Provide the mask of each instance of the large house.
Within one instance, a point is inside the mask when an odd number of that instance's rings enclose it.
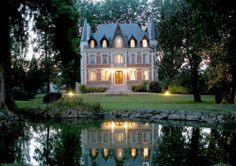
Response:
[[[150,21],[148,22],[147,31],[143,31],[138,24],[118,24],[104,24],[100,25],[94,33],[91,33],[91,29],[85,18],[83,27],[81,41],[80,45],[81,55],[81,84],[85,84],[91,86],[114,88],[119,86],[128,87],[128,88],[132,85],[137,84],[143,81],[151,81],[157,79],[157,66],[155,66],[156,58],[156,53],[157,43],[155,31],[154,22]]]

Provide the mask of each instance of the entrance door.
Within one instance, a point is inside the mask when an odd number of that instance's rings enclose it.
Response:
[[[123,84],[123,72],[121,71],[116,71],[115,74],[115,84]]]

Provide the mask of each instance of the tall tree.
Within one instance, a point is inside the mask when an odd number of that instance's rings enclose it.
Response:
[[[10,110],[14,110],[15,109],[15,105],[12,93],[12,83],[11,78],[12,73],[11,66],[11,37],[15,37],[19,43],[25,40],[24,36],[26,31],[25,26],[26,26],[25,21],[25,17],[24,19],[23,15],[26,11],[26,9],[24,5],[23,6],[24,1],[14,0],[10,1],[4,0],[1,3],[2,8],[0,11],[0,18],[2,23],[1,26],[2,28],[0,32],[1,39],[0,40],[0,65],[1,85],[2,93],[1,97],[0,104],[3,105],[7,106]]]
[[[211,60],[211,65],[216,68],[219,65],[225,64],[225,63],[229,65],[230,70],[225,74],[233,76],[229,84],[229,90],[222,92],[230,95],[229,103],[235,103],[236,79],[236,47],[235,49],[236,41],[236,18],[235,5],[233,1],[227,0],[228,1],[220,0],[199,0],[201,1],[193,0],[188,0],[189,3],[194,11],[200,13],[193,18],[198,21],[198,25],[201,26],[201,31],[208,36],[209,40],[208,49]],[[221,47],[223,49],[215,52],[215,46]],[[221,56],[215,56],[219,54]]]
[[[160,32],[159,39],[160,48],[163,50],[163,54],[164,61],[161,62],[161,66],[162,70],[171,71],[167,75],[170,73],[173,75],[181,70],[185,70],[190,72],[190,81],[192,86],[193,92],[194,101],[199,102],[201,101],[200,88],[199,80],[200,74],[200,65],[203,59],[200,53],[201,52],[200,45],[196,45],[202,41],[202,36],[200,36],[198,31],[197,26],[193,19],[195,14],[184,0],[176,1],[166,0],[168,1],[163,1],[163,5],[161,9],[161,15],[158,30]],[[201,42],[201,47],[203,44]]]

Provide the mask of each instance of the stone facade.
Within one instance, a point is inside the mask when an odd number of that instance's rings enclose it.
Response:
[[[157,75],[155,71],[158,68],[155,66],[156,56],[157,41],[155,36],[154,23],[150,21],[148,24],[148,31],[146,32],[141,30],[141,28],[136,24],[104,24],[98,27],[95,33],[90,33],[90,26],[85,19],[82,35],[80,47],[81,53],[81,84],[85,84],[90,86],[105,87],[111,87],[122,86],[129,87],[132,85],[137,84],[143,81],[151,81],[156,79]]]

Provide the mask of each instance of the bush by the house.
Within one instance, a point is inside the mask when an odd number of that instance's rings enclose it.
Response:
[[[87,86],[83,84],[81,84],[79,88],[81,93],[87,93]]]
[[[169,87],[169,91],[174,94],[189,94],[189,89],[185,87],[178,85],[172,85]]]
[[[162,88],[159,82],[155,81],[152,81],[149,85],[149,89],[151,92],[160,93],[162,90]]]
[[[60,93],[49,93],[45,95],[43,99],[43,103],[51,103],[51,102],[59,100],[61,97],[62,99],[62,94]]]
[[[83,93],[97,93],[104,92],[108,89],[107,88],[103,87],[89,87],[85,85],[81,84],[83,85],[80,85],[80,92]]]
[[[148,82],[144,81],[140,83],[141,84],[131,86],[132,91],[135,92],[144,92],[148,91]]]
[[[18,87],[14,87],[13,89],[14,99],[17,100],[26,100],[34,98],[35,94],[30,92],[28,92],[23,89]]]

